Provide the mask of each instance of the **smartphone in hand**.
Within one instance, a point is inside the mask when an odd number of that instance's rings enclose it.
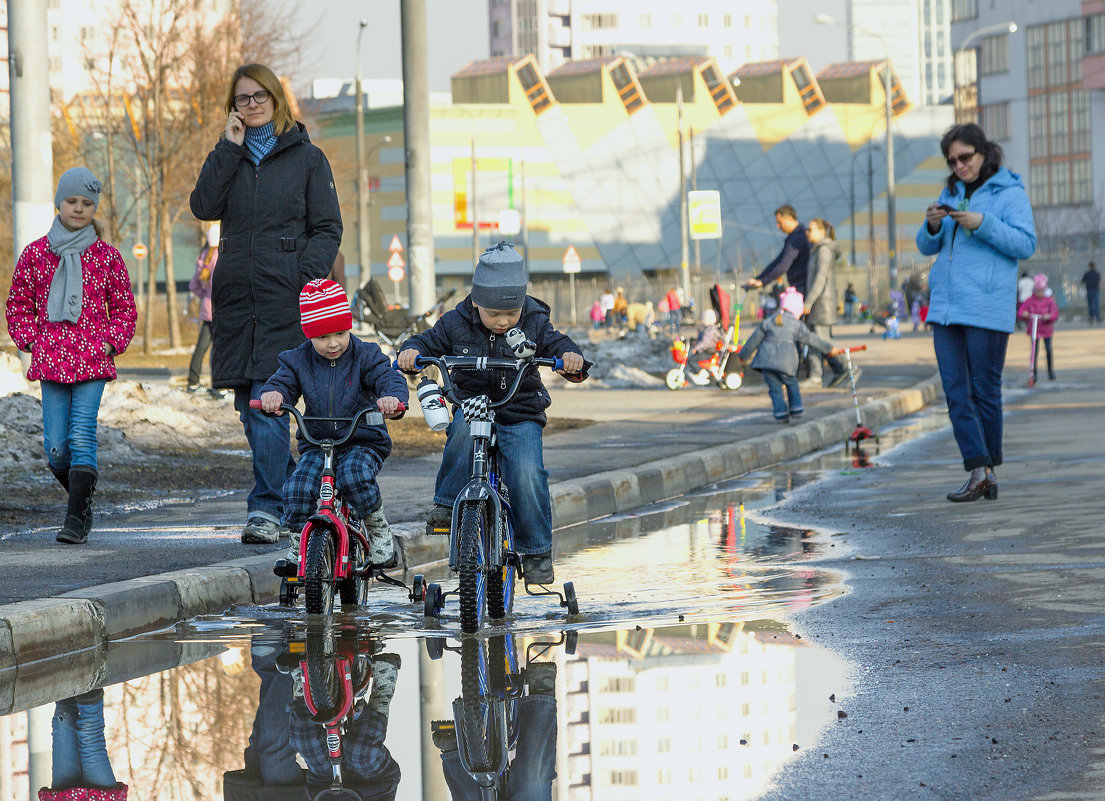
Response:
[[[944,203],[940,203],[936,205],[940,209],[946,212],[952,212],[957,211],[957,209],[948,204]]]

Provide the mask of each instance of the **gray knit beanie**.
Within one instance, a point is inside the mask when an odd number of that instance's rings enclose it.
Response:
[[[522,257],[509,243],[502,241],[484,252],[478,261],[473,275],[471,297],[475,304],[486,309],[501,310],[517,309],[523,307],[527,286],[527,275]]]
[[[60,177],[54,201],[55,208],[60,208],[61,203],[67,198],[75,196],[85,197],[98,206],[99,198],[102,188],[102,184],[90,170],[84,167],[76,167],[68,170]]]

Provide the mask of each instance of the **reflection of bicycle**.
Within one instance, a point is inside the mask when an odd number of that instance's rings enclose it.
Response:
[[[281,605],[294,606],[301,587],[304,591],[306,613],[311,614],[331,614],[336,591],[343,606],[366,603],[368,585],[372,578],[406,588],[405,584],[386,575],[368,560],[369,546],[366,528],[353,509],[342,501],[340,488],[335,484],[334,451],[353,437],[362,421],[369,425],[383,425],[383,415],[371,407],[363,409],[352,418],[306,417],[294,406],[284,403],[280,407],[295,418],[300,433],[306,441],[321,448],[323,456],[323,466],[318,495],[318,509],[305,523],[300,536],[299,557],[295,564],[281,558],[275,562],[274,573],[282,579],[279,598]],[[308,430],[306,422],[349,423],[346,434],[339,439],[315,439]],[[411,602],[421,600],[421,584],[416,578],[415,589],[408,589]],[[250,408],[261,409],[261,401],[250,400]]]
[[[551,782],[555,749],[539,740],[555,737],[555,663],[534,661],[552,648],[564,644],[567,655],[575,652],[576,634],[573,630],[554,642],[535,642],[527,646],[524,665],[520,666],[513,636],[494,636],[485,641],[466,637],[460,644],[461,670],[461,695],[452,702],[453,719],[432,721],[433,742],[442,750],[447,782],[452,790],[455,783],[475,783],[481,801],[512,797],[511,786],[523,785],[532,791],[531,783],[546,778]],[[425,642],[431,658],[440,658],[445,647],[441,639],[430,639]],[[535,704],[539,695],[544,695],[545,704]],[[473,797],[469,792],[460,797]],[[521,742],[528,737],[531,743]]]
[[[562,360],[534,357],[531,349],[528,354],[515,359],[496,357],[417,356],[416,367],[420,370],[433,364],[441,371],[441,393],[460,408],[473,440],[473,459],[470,480],[454,501],[450,531],[450,568],[459,574],[458,596],[462,631],[469,633],[478,631],[486,619],[499,620],[509,615],[513,607],[516,575],[522,574],[522,562],[514,548],[514,534],[507,489],[502,477],[496,444],[494,410],[510,402],[516,393],[527,370],[538,365],[562,370]],[[514,381],[500,399],[492,402],[486,394],[462,400],[457,394],[451,371],[515,370]],[[447,595],[438,584],[430,584],[425,592],[424,605],[426,616],[436,618],[442,610]],[[556,595],[571,614],[579,614],[573,582],[565,582],[563,596],[554,591],[534,592],[526,583],[525,590],[529,595]],[[508,343],[516,328],[506,334]]]

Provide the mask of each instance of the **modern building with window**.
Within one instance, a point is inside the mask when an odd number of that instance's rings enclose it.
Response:
[[[964,41],[969,45],[957,59],[958,89],[956,93],[958,119],[977,120],[990,137],[1002,145],[1008,167],[1024,177],[1032,201],[1039,239],[1037,260],[1059,272],[1065,263],[1079,275],[1085,267],[1083,257],[1092,258],[1101,243],[1105,205],[1105,142],[1092,131],[1105,132],[1105,1],[1056,0],[1046,3],[1017,0],[995,4],[973,0],[952,0],[952,40],[958,51]],[[1005,22],[1015,22],[1019,29],[1013,34],[1001,28]]]
[[[746,62],[778,58],[778,0],[743,0],[738,4],[727,0],[693,0],[676,4],[663,0],[636,0],[632,4],[619,0],[489,0],[490,56],[534,55],[540,68],[547,73],[569,60],[586,60],[623,54],[640,57],[710,56],[727,72]]]

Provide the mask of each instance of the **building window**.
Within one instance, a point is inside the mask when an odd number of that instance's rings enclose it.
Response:
[[[1085,28],[1085,51],[1092,54],[1105,52],[1105,14],[1097,14],[1086,18],[1084,22]]]
[[[725,45],[723,49],[725,59],[733,59],[733,47],[730,45]]]
[[[682,14],[678,13],[674,13],[670,15],[670,22],[669,27],[673,28],[683,28],[683,21]]]
[[[723,14],[723,26],[727,28],[732,28],[732,14]]]
[[[1053,86],[1065,85],[1068,81],[1066,25],[1065,21],[1047,24],[1047,51],[1048,73],[1048,85]]]
[[[1042,207],[1048,205],[1050,200],[1048,192],[1048,164],[1030,164],[1029,185],[1029,195],[1031,204],[1036,207]]]
[[[1009,70],[1008,57],[1008,35],[1000,35],[983,39],[979,48],[979,72],[983,75],[1005,72]]]
[[[646,13],[642,13],[638,15],[638,27],[648,29],[646,28],[651,28],[651,14]]]
[[[1032,26],[1026,30],[1026,63],[1027,83],[1029,89],[1037,89],[1045,87],[1047,83],[1047,78],[1045,57],[1046,51],[1046,34],[1044,26]]]
[[[630,786],[635,786],[638,784],[637,771],[614,771],[610,773],[609,780],[609,785]]]
[[[1089,204],[1093,202],[1092,179],[1092,165],[1089,158],[1076,160],[1072,162],[1073,171],[1072,202],[1078,204]]]
[[[1010,102],[1005,102],[988,105],[983,105],[980,110],[980,123],[989,138],[993,140],[1010,140],[1009,120]]]
[[[697,21],[698,27],[703,28],[709,27],[709,14],[697,14]]]
[[[976,19],[978,16],[978,0],[952,0],[951,17],[951,22],[955,22],[963,20]]]
[[[617,14],[613,13],[607,14],[583,14],[581,17],[581,27],[585,30],[589,30],[608,29],[617,27]]]
[[[636,709],[628,708],[630,709],[611,709],[603,710],[599,715],[598,723],[602,724],[609,724],[632,723],[636,723]]]
[[[1070,95],[1071,131],[1071,152],[1077,154],[1090,153],[1091,119],[1089,93],[1085,90],[1073,90]]]

